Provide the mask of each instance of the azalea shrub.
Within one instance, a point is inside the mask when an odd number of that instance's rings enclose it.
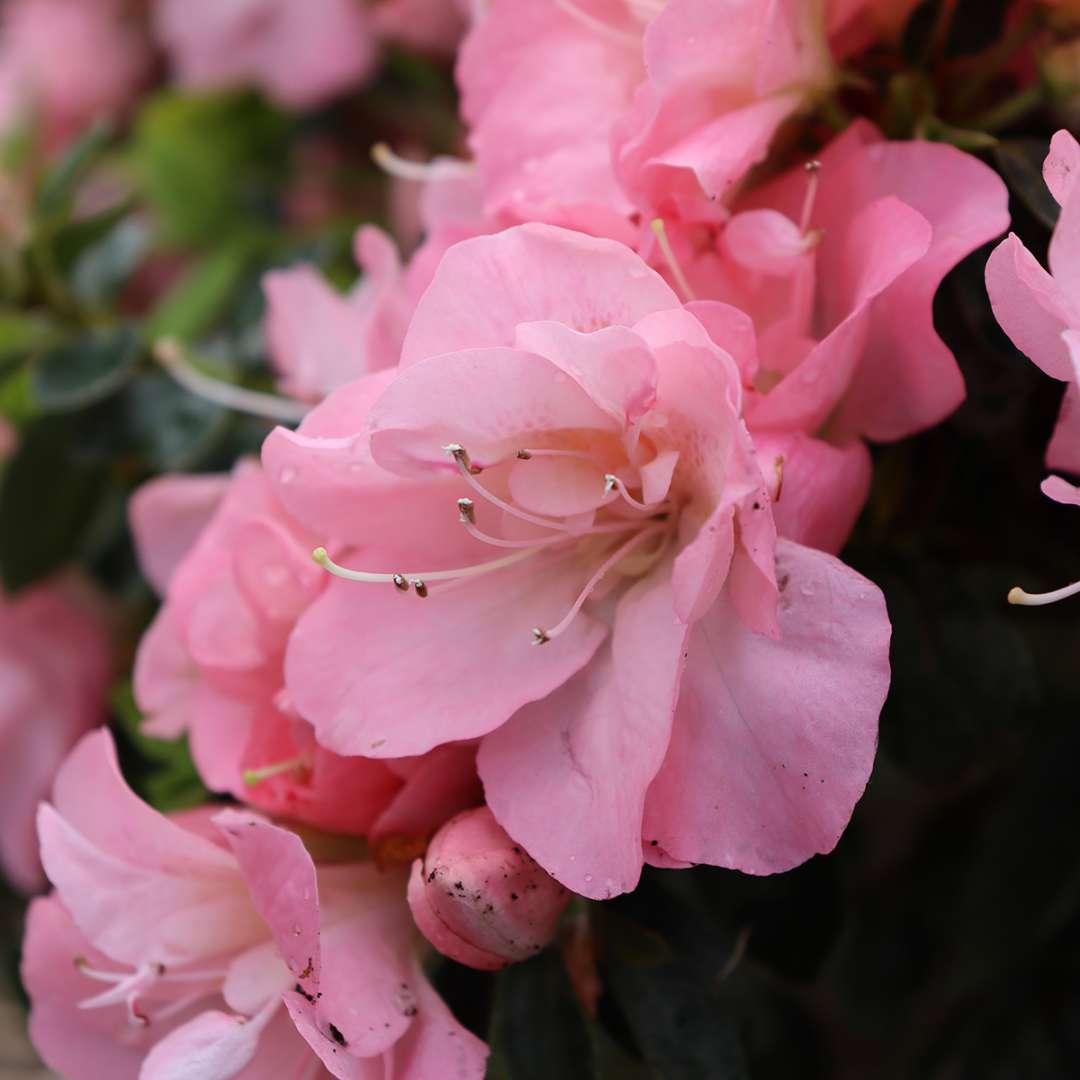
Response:
[[[1080,4],[1031,0],[1,0],[0,47],[0,841],[5,1069],[72,1080],[594,1080],[1073,1077],[1080,1004],[1080,816],[1073,765],[1080,751],[1080,487]]]

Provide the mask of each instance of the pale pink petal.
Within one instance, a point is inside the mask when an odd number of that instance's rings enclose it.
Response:
[[[1064,129],[1056,132],[1051,141],[1048,155],[1044,162],[1043,177],[1048,188],[1059,205],[1064,206],[1070,198],[1080,174],[1080,145],[1070,132]]]
[[[390,585],[366,585],[336,580],[301,620],[292,637],[286,659],[286,681],[298,709],[315,727],[320,743],[337,753],[392,757],[422,753],[442,743],[473,738],[491,731],[525,703],[545,697],[588,661],[605,635],[604,627],[585,613],[579,614],[565,634],[537,649],[532,642],[531,628],[554,626],[572,605],[585,576],[573,558],[546,562],[540,555],[523,567],[515,566],[441,589],[434,586],[426,600],[400,594]]]
[[[143,573],[160,595],[164,595],[174,571],[190,550],[216,511],[229,485],[229,475],[215,475],[163,476],[143,484],[132,496],[128,507],[129,519],[137,553]]]
[[[781,583],[780,641],[749,633],[723,600],[693,630],[670,747],[647,798],[643,837],[672,857],[763,874],[784,871],[835,845],[869,777],[875,750],[878,715],[888,687],[889,624],[880,591],[832,557],[782,540],[778,545],[778,576]]]
[[[600,900],[634,889],[642,867],[641,826],[645,792],[665,755],[681,671],[687,628],[675,617],[671,587],[659,571],[633,587],[619,602],[612,642],[582,672],[555,693],[523,709],[481,743],[478,764],[488,804],[500,823],[552,876],[577,893]]]
[[[529,224],[460,243],[447,252],[427,292],[420,300],[403,347],[402,365],[412,364],[427,357],[462,349],[513,344],[517,324],[554,319],[582,333],[613,325],[632,326],[648,313],[679,307],[679,300],[658,274],[646,266],[635,253],[622,244],[540,224]]]
[[[139,1073],[140,1080],[231,1080],[239,1075],[255,1056],[264,1021],[261,1017],[255,1020],[213,1010],[204,1012],[175,1030],[155,1044],[145,1059]]]
[[[1069,483],[1060,477],[1052,476],[1045,479],[1041,485],[1041,490],[1046,496],[1059,503],[1080,506],[1080,488]]]
[[[225,810],[213,819],[235,854],[255,908],[269,928],[294,979],[302,985],[318,985],[321,970],[319,904],[315,867],[300,838],[295,834],[239,811]]]
[[[1073,378],[1073,366],[1062,338],[1064,330],[1080,325],[1080,310],[1064,293],[1055,281],[1038,263],[1014,233],[992,252],[986,267],[986,283],[995,316],[1015,345],[1049,376],[1065,380]]]
[[[1080,384],[1073,382],[1067,386],[1055,428],[1046,450],[1046,462],[1048,467],[1074,473],[1080,473]]]
[[[744,384],[751,385],[758,369],[757,337],[752,318],[739,308],[717,301],[699,300],[686,304],[686,309],[694,315],[703,325],[716,345],[723,349],[735,360]]]
[[[773,514],[779,535],[805,546],[837,554],[845,544],[869,493],[873,465],[867,447],[859,440],[839,448],[801,433],[790,435],[763,435],[755,437],[760,463],[773,491]]]
[[[553,429],[617,431],[616,420],[596,403],[586,390],[551,361],[537,355],[503,347],[472,349],[422,360],[403,370],[372,407],[370,414],[371,452],[376,464],[403,476],[438,477],[440,472],[454,476],[457,467],[444,448],[455,443],[465,447],[473,464],[481,468],[515,456],[516,450],[529,445],[535,437]]]

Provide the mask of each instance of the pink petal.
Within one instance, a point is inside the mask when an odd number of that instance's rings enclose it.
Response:
[[[645,792],[664,756],[680,677],[687,629],[675,616],[671,588],[660,571],[634,586],[619,602],[611,645],[562,688],[520,712],[482,742],[478,762],[488,804],[501,825],[557,880],[582,895],[601,900],[634,889],[642,867],[641,826]]]
[[[781,582],[780,641],[749,633],[721,600],[694,629],[669,751],[648,795],[643,836],[671,857],[763,874],[784,871],[835,845],[868,779],[874,756],[878,715],[887,690],[889,625],[879,590],[832,557],[781,540],[778,546],[778,575]]]
[[[1060,477],[1052,476],[1045,479],[1041,485],[1041,490],[1046,496],[1059,503],[1080,506],[1080,488],[1069,483]]]
[[[30,905],[22,951],[21,978],[32,1003],[28,1030],[33,1044],[47,1066],[61,1075],[86,1080],[137,1080],[148,1045],[168,1031],[159,1026],[152,1030],[132,1027],[123,1008],[81,1010],[77,1004],[102,985],[79,977],[72,960],[82,957],[97,970],[122,970],[89,944],[55,895],[36,899]]]
[[[174,571],[187,554],[217,509],[229,485],[229,477],[225,474],[197,476],[163,476],[142,485],[131,497],[128,513],[137,553],[143,573],[160,595],[164,595]]]
[[[571,376],[589,395],[596,404],[611,415],[622,428],[632,424],[654,405],[657,378],[655,362],[644,341],[632,331],[620,326],[608,326],[584,334],[556,321],[521,323],[516,329],[515,344],[520,349],[543,356]]]
[[[1043,167],[1043,178],[1053,197],[1062,207],[1068,202],[1080,175],[1080,143],[1065,129],[1057,131],[1051,140],[1049,152]]]
[[[254,1058],[262,1028],[261,1024],[215,1010],[203,1012],[156,1043],[144,1061],[139,1074],[140,1080],[230,1080],[238,1075]]]
[[[738,308],[718,301],[700,300],[686,304],[686,310],[692,313],[704,326],[715,343],[735,360],[744,384],[751,385],[758,369],[757,338],[753,320]]]
[[[877,441],[900,438],[940,421],[961,403],[965,389],[954,359],[933,328],[933,298],[944,276],[962,259],[1003,232],[1009,223],[1007,187],[994,171],[970,155],[940,143],[904,142],[870,145],[861,156],[863,174],[835,178],[838,186],[833,198],[840,204],[850,196],[846,185],[896,196],[931,223],[933,237],[929,252],[875,301],[864,358],[847,398],[837,431],[859,432]]]
[[[571,606],[587,575],[573,558],[548,562],[540,555],[523,567],[514,566],[441,590],[435,586],[425,600],[399,594],[391,585],[364,585],[336,580],[300,621],[292,637],[286,659],[286,682],[299,712],[314,724],[320,743],[336,752],[388,758],[423,753],[438,745],[484,735],[508,719],[520,706],[548,695],[588,661],[605,635],[604,626],[582,612],[564,634],[538,649],[532,644],[531,628],[554,626]]]
[[[319,905],[315,867],[300,838],[295,834],[238,811],[225,810],[213,819],[235,854],[255,908],[269,928],[294,979],[305,987],[319,984],[321,967]]]
[[[779,535],[802,545],[835,554],[844,546],[869,493],[872,465],[867,447],[860,440],[839,448],[801,433],[790,435],[762,435],[754,438],[765,477],[774,476],[773,491],[779,483],[779,498],[774,493],[773,514]]]
[[[531,224],[463,242],[448,250],[430,286],[418,304],[402,351],[402,365],[412,364],[427,357],[464,349],[512,345],[518,323],[553,320],[583,333],[611,325],[631,326],[651,312],[679,307],[679,300],[659,275],[623,244],[545,225]]]
[[[176,963],[215,955],[256,941],[262,932],[243,890],[235,864],[226,852],[165,818],[140,801],[125,785],[118,768],[111,737],[103,731],[86,736],[76,747],[56,777],[53,805],[42,804],[38,824],[44,868],[83,932],[98,947],[116,959],[138,965],[149,962]]]
[[[616,420],[599,406],[581,386],[556,365],[542,357],[508,348],[482,348],[431,357],[403,370],[372,407],[370,415],[371,452],[376,464],[398,475],[433,478],[456,474],[456,467],[443,448],[456,442],[466,448],[475,466],[488,466],[515,455],[516,451],[550,430],[575,429],[616,432]]]
[[[1016,346],[1050,377],[1066,380],[1073,378],[1073,366],[1062,338],[1063,331],[1080,324],[1080,311],[1054,280],[1038,263],[1014,233],[992,251],[986,267],[986,283],[995,317]]]

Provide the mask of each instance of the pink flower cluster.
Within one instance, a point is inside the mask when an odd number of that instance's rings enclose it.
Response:
[[[932,323],[933,295],[948,270],[1008,227],[1005,185],[978,160],[944,144],[892,141],[858,121],[808,159],[777,153],[778,138],[834,81],[836,59],[891,27],[891,4],[725,0],[491,0],[466,38],[457,67],[473,159],[418,170],[383,150],[388,169],[426,181],[420,209],[427,238],[406,267],[385,235],[365,227],[356,240],[364,281],[343,297],[306,266],[267,276],[267,342],[284,394],[313,406],[295,431],[281,426],[229,476],[160,478],[135,495],[130,516],[145,572],[165,601],[139,649],[134,686],[151,734],[187,737],[205,784],[245,807],[162,817],[124,787],[107,734],[90,735],[75,749],[38,817],[44,864],[56,891],[33,906],[24,964],[36,1043],[50,1065],[75,1078],[480,1077],[487,1050],[449,1015],[419,966],[421,936],[452,959],[488,970],[529,957],[550,941],[571,894],[600,901],[634,889],[645,864],[673,869],[701,863],[762,875],[784,871],[835,847],[870,777],[889,674],[890,624],[880,590],[838,559],[872,482],[867,440],[895,440],[940,421],[963,400],[963,379]],[[299,105],[314,85],[299,70],[336,80],[338,52],[320,52],[306,4],[162,5],[162,27],[177,49],[194,49],[184,78],[224,78],[224,62],[270,73],[276,96]],[[1039,297],[1009,301],[1026,328],[1036,305],[1075,332],[1080,322],[1008,240],[1002,250]],[[1061,146],[1050,184],[1066,207],[1058,236],[1067,237],[1075,145]],[[243,23],[243,46],[196,51],[217,18]],[[1046,361],[1061,378],[1069,334]],[[1068,255],[1051,255],[1067,290]]]
[[[1043,170],[1045,184],[1062,210],[1049,247],[1049,272],[1043,268],[1013,233],[995,249],[986,266],[986,283],[995,316],[1015,345],[1047,375],[1067,384],[1058,421],[1046,450],[1046,463],[1051,469],[1080,474],[1080,143],[1064,129],[1054,136]],[[1012,604],[1042,605],[1080,593],[1080,581],[1049,593],[1032,595],[1017,587],[1008,594]],[[1046,496],[1062,504],[1080,505],[1080,490],[1057,475],[1045,479],[1041,489]]]

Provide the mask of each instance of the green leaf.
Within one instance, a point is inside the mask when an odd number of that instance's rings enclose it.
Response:
[[[1017,138],[1000,141],[994,151],[996,161],[1010,188],[1031,212],[1048,228],[1053,229],[1061,210],[1047,188],[1042,176],[1042,165],[1048,151],[1048,142],[1041,138]]]
[[[140,347],[138,334],[133,328],[126,326],[117,329],[93,332],[50,350],[43,355],[34,372],[34,394],[42,412],[67,412],[83,408],[107,397],[122,385],[134,369],[139,357]]]
[[[227,431],[230,417],[227,411],[189,393],[160,371],[149,371],[128,385],[119,399],[120,418],[130,447],[155,471],[176,471],[191,468],[210,452]]]
[[[21,358],[43,347],[56,342],[61,334],[60,329],[43,317],[23,311],[11,310],[0,310],[0,363]]]
[[[56,165],[44,178],[38,192],[35,209],[35,214],[39,222],[48,222],[66,217],[69,212],[80,181],[106,149],[114,134],[113,126],[107,122],[99,122],[92,127],[67,150]]]
[[[166,293],[149,318],[148,333],[152,339],[169,336],[189,341],[208,331],[227,309],[230,300],[242,283],[253,258],[253,244],[242,240],[218,248],[194,265],[181,280]]]
[[[601,975],[605,990],[625,1020],[625,1026],[645,1062],[666,1080],[748,1080],[747,1068],[734,1019],[719,990],[720,972],[718,968],[704,977],[697,957],[653,948],[642,952],[641,942],[649,937],[650,931],[612,912],[604,918],[604,948],[601,958]]]
[[[25,431],[0,483],[0,570],[5,585],[12,593],[44,577],[77,556],[84,528],[93,515],[105,483],[105,470],[98,460],[79,453],[72,441],[71,425],[60,418],[43,418]]]
[[[137,765],[131,762],[125,772],[136,791],[158,810],[165,812],[191,808],[210,801],[211,795],[202,782],[191,757],[187,739],[161,740],[142,732],[142,716],[134,700],[130,681],[124,681],[113,688],[112,705],[121,733],[130,746],[143,760]]]
[[[136,173],[161,222],[165,242],[178,245],[215,245],[225,236],[247,227],[252,219],[264,217],[273,200],[274,182],[286,167],[289,121],[256,94],[232,92],[200,95],[166,91],[147,101],[136,122],[133,152]]]
[[[490,1038],[492,1057],[488,1075],[491,1080],[550,1080],[553,1076],[563,1080],[595,1080],[592,1041],[587,1020],[574,996],[559,953],[550,949],[534,959],[508,967],[498,974]]]

